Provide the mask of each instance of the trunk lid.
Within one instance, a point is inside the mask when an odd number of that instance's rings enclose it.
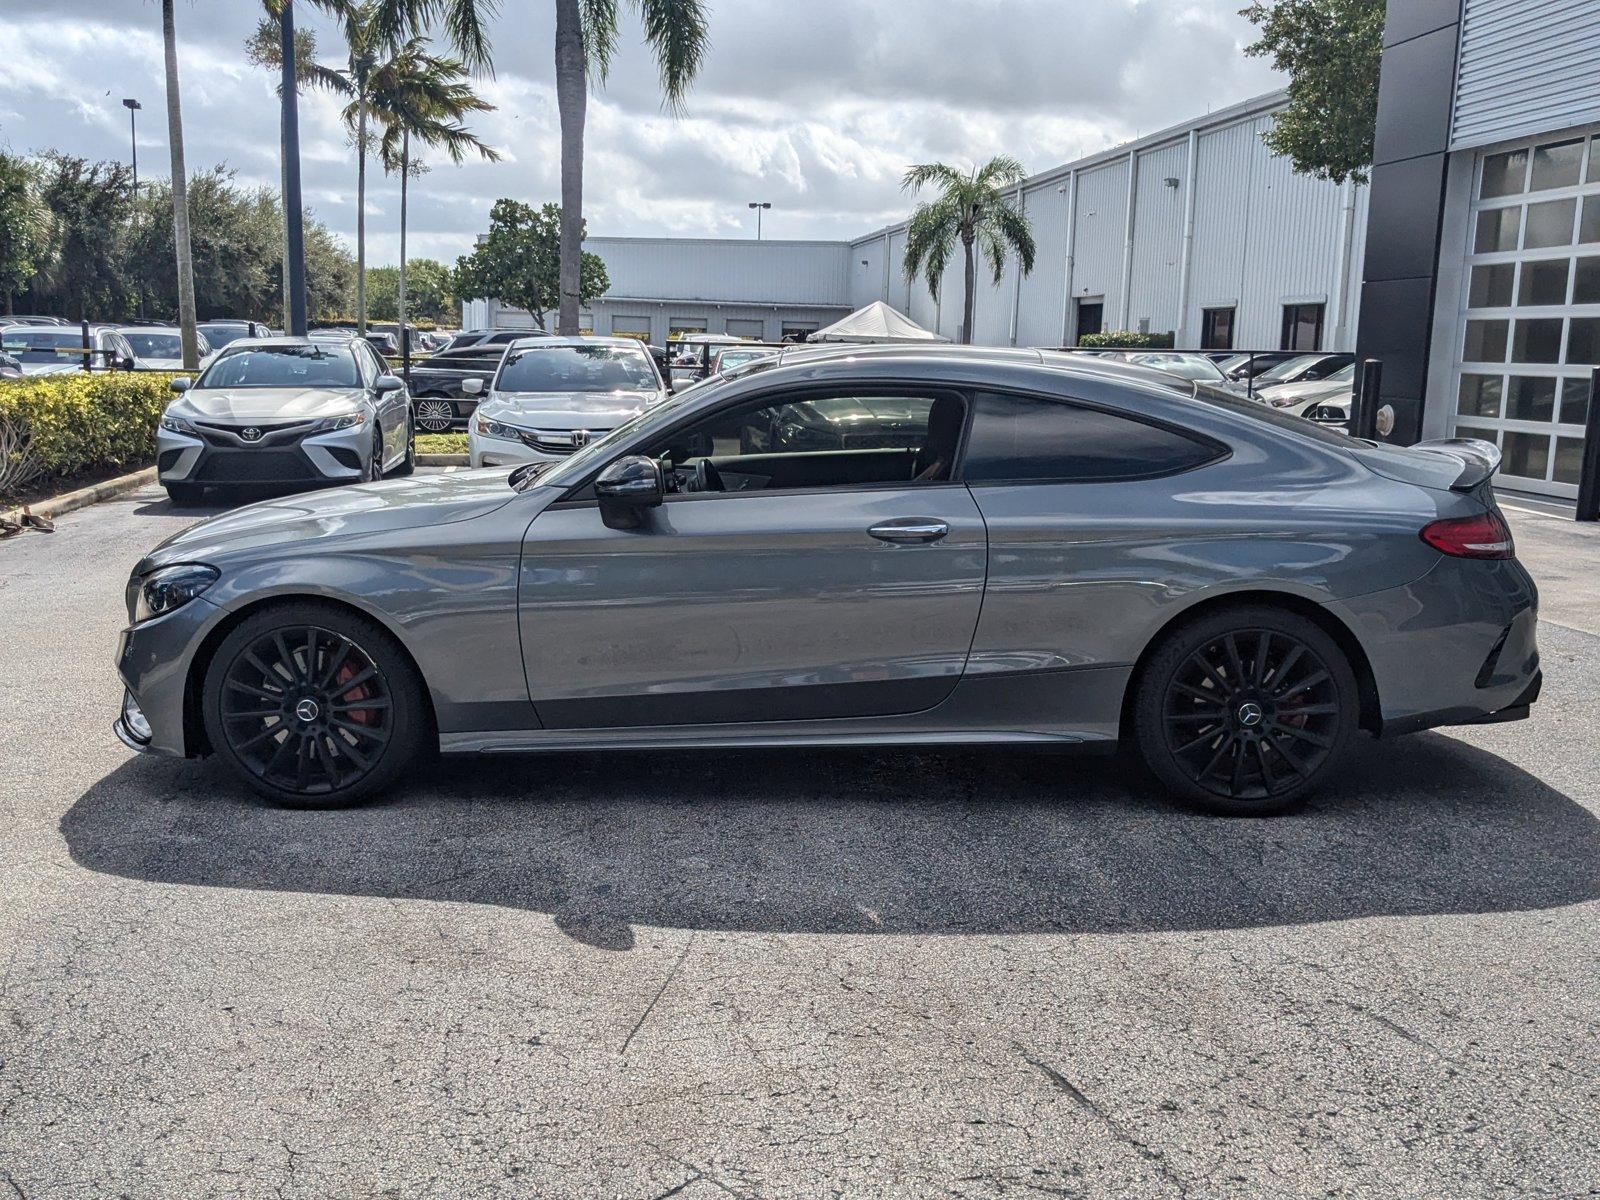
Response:
[[[1452,438],[1420,442],[1410,447],[1400,447],[1362,441],[1352,442],[1351,453],[1369,469],[1386,478],[1428,488],[1470,494],[1489,481],[1498,469],[1501,461],[1501,452],[1493,443],[1472,438]]]

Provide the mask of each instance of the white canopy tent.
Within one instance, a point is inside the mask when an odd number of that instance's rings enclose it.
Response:
[[[924,329],[896,310],[881,301],[875,301],[834,323],[810,334],[808,343],[921,343],[948,342],[950,339]]]

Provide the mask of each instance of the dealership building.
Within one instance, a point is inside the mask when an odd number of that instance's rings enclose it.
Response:
[[[1018,187],[1015,199],[1032,224],[1038,252],[1033,273],[1023,278],[1011,261],[997,285],[985,273],[978,289],[973,341],[992,345],[1071,346],[1083,333],[1117,328],[1171,334],[1178,348],[1344,350],[1383,360],[1382,402],[1391,409],[1394,441],[1455,435],[1487,438],[1502,446],[1505,484],[1555,496],[1576,495],[1590,371],[1600,354],[1600,0],[1410,0],[1389,5],[1371,185],[1337,185],[1297,174],[1261,142],[1284,96],[1270,94],[1039,173]],[[814,329],[874,300],[883,300],[933,331],[960,337],[959,267],[947,271],[940,299],[902,272],[904,222],[844,242],[592,237],[585,244],[606,261],[612,288],[585,312],[586,328],[664,339],[690,331],[774,339]],[[478,300],[464,314],[474,324],[519,325],[527,315]]]

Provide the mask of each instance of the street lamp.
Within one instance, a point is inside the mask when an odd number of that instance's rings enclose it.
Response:
[[[749,202],[748,207],[756,211],[757,217],[757,241],[761,240],[761,220],[763,210],[767,210],[772,208],[771,202]]]
[[[120,103],[130,111],[130,139],[132,170],[132,193],[134,204],[132,220],[136,228],[138,219],[137,201],[138,191],[136,126],[136,112],[142,108],[141,102],[133,98],[124,98]],[[142,321],[145,317],[145,293],[141,272],[139,283],[139,317]]]

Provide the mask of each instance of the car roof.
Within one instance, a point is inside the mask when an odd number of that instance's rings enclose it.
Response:
[[[555,336],[544,334],[536,334],[515,340],[509,344],[509,349],[526,348],[557,348],[565,346],[594,345],[632,345],[645,349],[644,345],[635,338],[595,335]]]
[[[356,339],[326,339],[322,338],[278,336],[261,338],[241,338],[228,343],[224,350],[229,354],[245,349],[249,349],[294,346],[317,346],[323,348],[333,346],[344,348]]]
[[[158,333],[178,335],[182,332],[178,327],[158,324],[142,324],[138,325],[125,325],[112,327],[116,332],[124,334]]]

